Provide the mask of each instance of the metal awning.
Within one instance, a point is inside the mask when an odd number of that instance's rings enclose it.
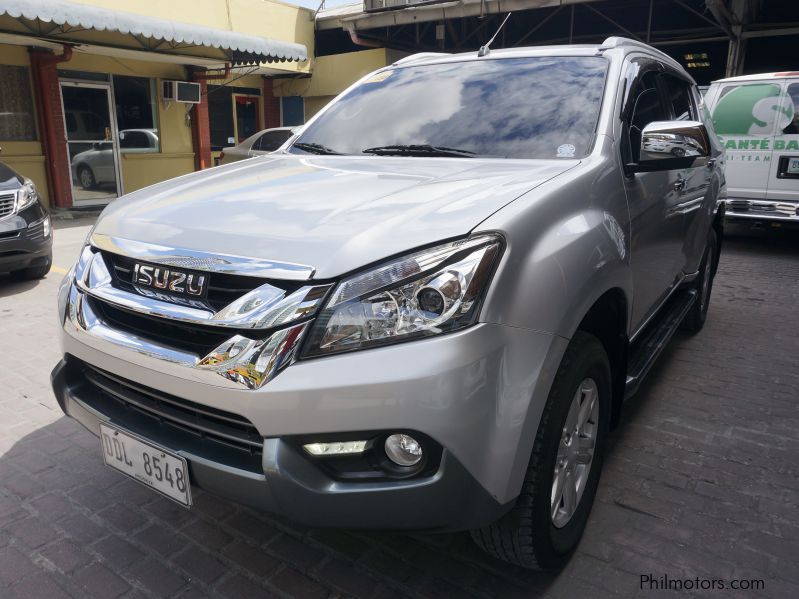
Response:
[[[307,48],[302,44],[281,41],[186,23],[146,16],[125,11],[112,10],[64,0],[0,0],[0,16],[7,15],[18,20],[36,35],[56,39],[69,39],[73,33],[83,30],[110,31],[133,36],[146,50],[173,53],[204,47],[221,50],[234,63],[249,63],[283,61],[307,61]],[[53,25],[50,31],[41,27],[42,23]]]

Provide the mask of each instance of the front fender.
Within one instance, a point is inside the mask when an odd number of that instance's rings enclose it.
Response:
[[[523,415],[523,430],[516,448],[507,495],[512,497],[520,491],[542,414],[556,373],[570,339],[594,303],[610,289],[620,289],[626,299],[626,334],[629,328],[633,287],[630,266],[630,220],[621,174],[614,161],[600,157],[588,159],[576,168],[555,178],[513,203],[482,223],[478,230],[500,231],[505,237],[507,246],[480,315],[482,321],[549,333],[555,336],[544,364],[530,364],[530,371],[538,371],[537,380]]]
[[[538,197],[523,198],[483,223],[479,230],[498,230],[505,236],[507,245],[492,286],[486,298],[480,320],[555,334],[569,339],[595,301],[610,289],[619,288],[627,299],[627,323],[629,323],[633,286],[630,265],[630,230],[629,213],[620,174],[611,161],[597,161],[593,164],[578,167],[543,185],[545,194]]]

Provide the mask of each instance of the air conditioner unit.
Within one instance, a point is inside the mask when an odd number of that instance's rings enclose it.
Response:
[[[161,83],[161,94],[162,100],[196,104],[201,102],[201,91],[200,84],[192,82],[163,80]]]

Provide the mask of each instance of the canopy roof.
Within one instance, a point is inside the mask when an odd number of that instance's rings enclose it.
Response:
[[[200,47],[214,48],[222,51],[233,63],[250,63],[280,61],[307,61],[307,48],[301,44],[281,41],[186,23],[152,17],[124,11],[111,10],[64,0],[0,0],[0,16],[7,15],[18,20],[35,35],[67,40],[80,30],[110,31],[128,35],[150,50],[172,53],[190,53]],[[50,29],[43,29],[42,23],[53,25]]]

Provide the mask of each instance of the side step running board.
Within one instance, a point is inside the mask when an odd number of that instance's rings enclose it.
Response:
[[[694,288],[679,293],[669,300],[663,311],[644,333],[643,337],[637,340],[630,349],[627,372],[625,399],[629,398],[636,393],[644,378],[679,326],[686,315],[697,299],[697,292]]]

